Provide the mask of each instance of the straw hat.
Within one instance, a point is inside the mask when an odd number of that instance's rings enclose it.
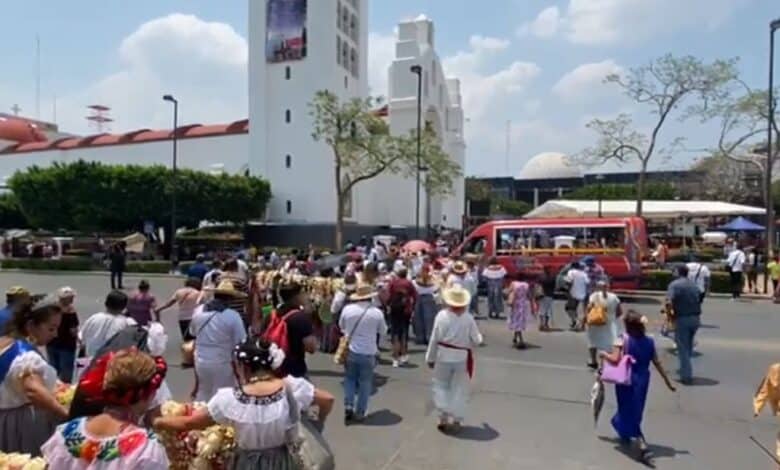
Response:
[[[471,301],[471,296],[469,292],[461,286],[457,284],[444,290],[441,295],[444,303],[451,307],[459,308],[468,306]]]
[[[349,296],[350,301],[354,301],[369,300],[373,298],[375,293],[373,286],[371,284],[363,283],[359,283],[354,293]]]
[[[220,281],[216,288],[212,288],[206,289],[216,294],[228,295],[234,297],[243,298],[247,297],[247,294],[236,289],[234,283],[228,279]]]
[[[455,262],[452,268],[452,272],[459,275],[466,274],[468,271],[468,267],[466,263],[462,261],[459,261]]]

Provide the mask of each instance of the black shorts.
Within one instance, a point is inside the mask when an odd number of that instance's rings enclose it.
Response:
[[[409,334],[410,318],[403,312],[391,312],[390,319],[391,338],[403,341],[408,339]]]

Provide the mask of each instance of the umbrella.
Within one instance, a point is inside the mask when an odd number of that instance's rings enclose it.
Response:
[[[736,218],[727,224],[717,228],[721,230],[742,232],[740,231],[761,231],[765,230],[765,227],[755,223],[741,216]]]
[[[605,395],[604,386],[602,381],[598,378],[597,378],[592,387],[591,392],[591,399],[590,401],[593,414],[594,422],[594,427],[597,425],[599,416],[603,407]]]
[[[429,253],[433,251],[433,247],[427,242],[422,240],[412,240],[403,245],[402,250],[407,253],[424,252],[422,251]]]

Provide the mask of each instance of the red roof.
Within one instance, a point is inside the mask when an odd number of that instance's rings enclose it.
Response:
[[[0,139],[17,141],[18,143],[0,150],[0,154],[8,154],[41,151],[54,149],[65,150],[80,148],[141,143],[172,139],[172,129],[162,130],[139,129],[120,134],[99,134],[83,137],[76,136],[63,138],[53,141],[46,141],[46,137],[41,133],[27,124],[28,132],[35,131],[28,135],[36,137],[34,139],[22,140],[5,137],[3,124],[14,119],[0,119]],[[197,124],[185,125],[177,127],[177,137],[181,139],[222,136],[236,134],[244,134],[249,132],[249,123],[247,118],[226,124],[207,125]],[[14,132],[19,132],[18,123],[14,123],[6,128],[11,129],[13,125]],[[11,131],[7,131],[8,135],[12,135]]]
[[[0,140],[7,140],[22,143],[47,141],[46,137],[37,127],[26,120],[22,119],[7,117],[0,117]]]

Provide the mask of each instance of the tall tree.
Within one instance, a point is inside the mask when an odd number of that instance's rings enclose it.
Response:
[[[691,167],[691,171],[700,175],[701,183],[698,189],[684,196],[695,198],[714,200],[724,200],[737,203],[750,204],[758,204],[763,198],[762,172],[758,169],[755,163],[729,158],[717,152],[699,160]]]
[[[681,138],[671,139],[671,144],[664,148],[660,147],[661,131],[670,120],[673,113],[683,107],[690,98],[706,104],[722,95],[724,86],[736,77],[735,60],[718,60],[708,65],[693,56],[676,57],[671,55],[665,55],[643,66],[631,69],[623,74],[610,74],[604,81],[619,86],[625,95],[639,105],[648,107],[655,120],[649,134],[639,131],[628,114],[621,114],[611,120],[594,119],[586,126],[597,133],[598,137],[595,145],[584,150],[580,157],[585,163],[594,164],[615,161],[622,163],[633,161],[639,163],[639,176],[637,184],[637,215],[641,217],[648,164],[656,154],[670,155],[681,142]],[[681,113],[682,119],[690,113]]]
[[[331,148],[333,154],[336,207],[335,246],[339,250],[343,245],[344,220],[352,199],[353,189],[359,184],[385,174],[397,174],[409,177],[417,173],[416,152],[416,134],[405,136],[391,136],[386,122],[372,111],[379,100],[372,98],[362,99],[356,98],[343,102],[334,94],[326,90],[316,92],[309,109],[314,121],[312,136],[316,141],[322,141]],[[439,146],[435,136],[427,132],[422,135],[421,166],[427,169],[426,179],[430,194],[439,194],[451,191],[452,183],[461,170]]]

